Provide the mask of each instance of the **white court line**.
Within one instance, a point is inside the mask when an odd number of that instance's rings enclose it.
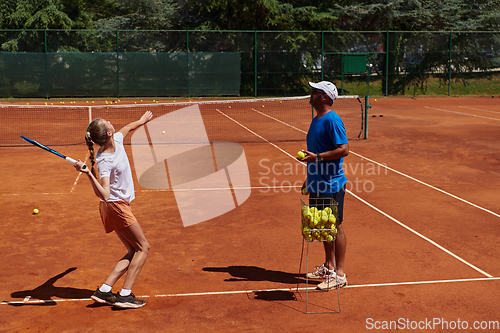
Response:
[[[391,168],[384,164],[377,162],[355,152],[350,149],[350,153],[351,153],[361,158],[371,162],[380,166],[386,169],[396,173],[405,177],[428,187],[461,201],[465,203],[500,218],[500,215],[492,211],[475,204],[459,197],[429,184],[419,180],[406,174]],[[278,122],[282,123],[282,121],[268,115],[264,114],[266,116]],[[296,129],[302,132],[306,133],[308,132],[302,131],[304,130]],[[499,118],[494,120],[500,120]],[[292,157],[290,154],[286,154]],[[299,163],[306,164],[301,162]],[[493,119],[495,118],[490,118]]]
[[[500,217],[500,215],[492,211],[475,204],[459,197],[443,190],[408,175],[386,166],[386,165],[380,163],[365,157],[352,151],[349,152],[361,158],[383,167],[389,170],[405,177],[426,186],[442,193],[465,203],[497,217]]]
[[[414,230],[381,210],[377,208],[353,193],[348,190],[346,192],[352,195],[357,199],[385,216],[399,225],[405,228],[410,231],[416,235],[429,242],[451,256],[472,268],[482,274],[486,276],[491,278],[493,276],[475,266],[453,253],[430,239]],[[428,186],[441,192],[451,196],[462,201],[470,204],[478,208],[482,209],[495,215],[500,217],[499,215],[469,202],[465,200],[450,194],[449,193],[427,184],[405,174],[398,172],[379,163],[374,161],[371,161],[377,164],[381,165],[392,171],[396,172],[418,182]],[[227,117],[234,122],[246,129],[246,127],[239,123],[239,122],[224,114]],[[295,160],[297,159],[287,152],[286,154]],[[356,155],[367,160],[370,160],[353,152]],[[272,145],[283,151],[282,149],[273,144]],[[269,118],[274,119],[270,115]],[[266,138],[265,141],[269,142]],[[259,134],[258,136],[262,138]]]
[[[82,172],[79,172],[77,177],[70,191],[71,194],[74,190],[82,174]],[[85,159],[84,164],[88,163],[87,162],[87,160],[89,156],[88,153]]]
[[[349,191],[346,191],[357,199],[378,212],[404,228],[418,236],[427,241],[441,250],[470,267],[482,274],[490,278],[494,277],[468,262],[452,252],[418,232],[411,228],[379,209],[374,206],[353,193]]]
[[[462,106],[458,106],[461,108],[469,109],[478,111],[487,112],[491,113],[500,114],[500,112],[496,111],[487,110],[481,109],[470,107]]]
[[[241,294],[246,294],[266,292],[297,292],[309,290],[316,290],[316,287],[303,288],[292,287],[294,288],[277,288],[273,289],[225,291],[213,292],[180,293],[172,294],[145,295],[137,296],[139,298],[160,298],[183,297],[210,296],[236,295]],[[500,277],[493,277],[489,278],[474,278],[458,279],[417,281],[407,282],[401,282],[383,283],[371,284],[349,285],[341,289],[371,288],[376,287],[407,286],[405,285],[426,285],[433,284],[456,283],[473,282],[492,281],[496,281],[500,280]],[[61,299],[45,300],[11,301],[4,301],[0,303],[0,305],[17,305],[40,304],[44,303],[47,304],[62,302],[69,302],[92,301],[92,298],[78,298],[76,299]]]
[[[281,185],[277,186],[253,186],[245,187],[246,186],[239,187],[225,187],[203,188],[184,188],[186,189],[179,188],[174,191],[210,191],[229,190],[233,189],[234,190],[262,189],[273,190],[278,190],[289,189],[291,190],[295,188],[301,188],[301,185]],[[16,193],[11,193],[9,194],[2,194],[2,196],[15,196],[38,195],[67,195],[71,193],[24,193],[20,194]],[[135,193],[156,192],[173,192],[173,189],[150,189],[146,190],[136,190]]]
[[[424,106],[426,107],[424,108],[431,109],[446,112],[452,113],[469,116],[474,117],[482,118],[484,119],[500,121],[500,119],[496,118],[493,118],[476,115],[460,112],[448,110],[437,108]]]
[[[260,138],[271,145],[290,157],[295,158],[294,156],[293,156],[289,153],[281,148],[255,132],[251,130],[247,127],[238,122],[221,111],[217,109],[215,110],[232,121],[236,123],[248,131],[252,134]]]

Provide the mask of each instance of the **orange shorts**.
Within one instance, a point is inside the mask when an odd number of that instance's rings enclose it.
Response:
[[[136,222],[136,218],[133,214],[129,203],[124,200],[121,200],[116,202],[107,202],[101,201],[99,207],[101,217],[106,233],[109,233],[115,230],[125,228],[131,225]]]

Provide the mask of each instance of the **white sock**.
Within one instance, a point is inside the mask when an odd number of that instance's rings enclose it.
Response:
[[[109,292],[112,290],[112,286],[110,286],[104,283],[99,289],[100,291],[104,293]]]
[[[131,294],[131,290],[127,289],[121,289],[120,294],[120,295],[126,297],[124,296],[129,296]]]

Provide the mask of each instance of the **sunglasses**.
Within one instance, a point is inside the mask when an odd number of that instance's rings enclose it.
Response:
[[[325,94],[325,92],[321,90],[314,88],[313,87],[312,94],[314,94],[318,93]]]

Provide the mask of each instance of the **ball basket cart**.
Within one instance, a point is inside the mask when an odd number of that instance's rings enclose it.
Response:
[[[335,288],[337,291],[338,306],[337,310],[333,310],[323,305],[317,305],[325,311],[313,312],[308,311],[309,295],[309,279],[307,276],[307,272],[309,272],[309,245],[313,242],[332,242],[334,247],[337,233],[338,204],[331,198],[301,198],[301,207],[300,214],[301,222],[300,226],[303,239],[302,244],[302,249],[298,276],[301,276],[301,271],[304,254],[304,248],[306,248],[306,306],[306,313],[340,313],[340,304],[339,287]],[[313,292],[328,292],[329,290],[322,291],[316,290]],[[335,265],[335,273],[337,272],[336,263]],[[297,292],[299,289],[299,281],[297,287]]]

